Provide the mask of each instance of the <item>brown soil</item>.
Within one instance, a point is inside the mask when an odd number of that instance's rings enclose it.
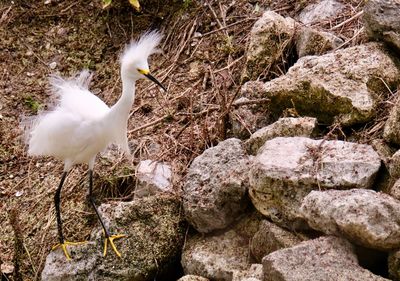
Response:
[[[57,236],[53,198],[63,167],[62,163],[50,158],[33,158],[26,155],[19,123],[22,117],[36,114],[39,110],[45,110],[52,97],[47,85],[47,75],[56,72],[68,77],[85,68],[95,71],[90,89],[111,106],[117,100],[121,91],[118,58],[125,44],[145,31],[154,28],[161,29],[165,35],[161,47],[163,53],[152,56],[150,64],[154,74],[167,86],[168,92],[164,94],[148,81],[140,81],[137,86],[137,96],[129,123],[129,137],[134,157],[130,160],[114,149],[98,157],[95,168],[96,193],[103,203],[109,200],[131,200],[133,196],[135,166],[140,160],[151,159],[170,162],[175,174],[174,185],[178,194],[185,171],[191,160],[207,148],[230,136],[229,114],[232,101],[238,97],[245,60],[244,55],[250,29],[265,7],[269,6],[284,16],[293,16],[311,1],[204,1],[171,1],[142,0],[143,12],[138,14],[129,6],[128,1],[116,0],[110,8],[102,11],[100,1],[76,0],[24,1],[13,0],[0,2],[0,196],[0,263],[3,269],[12,268],[14,258],[21,259],[20,270],[23,280],[38,280],[46,258],[52,246],[57,243]],[[86,203],[86,166],[73,169],[62,192],[62,212],[65,236],[71,241],[87,240],[92,229],[97,223],[93,212]],[[328,23],[321,23],[321,28],[328,28],[349,18],[360,10],[361,1],[345,1],[348,6],[348,13]],[[359,19],[355,19],[336,32],[346,39],[352,38],[351,28],[359,28]],[[14,244],[15,236],[22,241],[22,249],[15,251]],[[357,44],[356,39],[346,45]]]

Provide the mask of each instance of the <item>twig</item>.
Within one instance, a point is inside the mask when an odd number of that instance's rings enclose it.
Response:
[[[141,126],[129,131],[129,134],[135,133],[144,129],[158,124],[159,123],[163,122],[166,119],[175,113],[176,112],[174,112],[165,115],[153,121],[142,126]]]
[[[364,27],[363,27],[359,29],[351,38],[340,45],[334,49],[334,51],[337,50],[346,45],[356,38],[364,29]]]
[[[13,277],[15,281],[23,281],[22,276],[20,271],[20,267],[22,264],[23,245],[22,237],[22,233],[19,221],[19,214],[17,208],[13,208],[10,212],[9,220],[14,232],[14,256],[13,260],[14,266],[14,270]]]
[[[348,19],[335,26],[330,29],[330,31],[336,30],[337,29],[343,26],[349,22],[359,17],[363,14],[363,11],[361,11],[359,12]]]

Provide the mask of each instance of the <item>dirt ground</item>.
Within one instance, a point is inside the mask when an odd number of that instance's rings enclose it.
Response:
[[[94,71],[94,78],[90,86],[91,90],[109,105],[115,103],[121,92],[119,73],[119,56],[126,44],[147,30],[158,28],[165,34],[161,46],[162,53],[152,56],[150,64],[152,72],[169,90],[163,94],[158,87],[147,81],[140,81],[137,86],[136,98],[129,124],[129,139],[134,158],[128,159],[115,149],[98,156],[95,168],[95,182],[96,194],[101,202],[112,200],[130,200],[134,197],[135,167],[140,160],[150,159],[169,162],[174,170],[174,184],[178,197],[182,178],[191,160],[206,149],[231,135],[229,116],[232,101],[238,96],[245,59],[245,51],[250,29],[265,8],[269,7],[286,16],[294,16],[307,4],[314,1],[206,1],[184,0],[158,1],[154,0],[142,1],[143,11],[139,14],[129,6],[128,1],[114,0],[112,6],[103,11],[100,1],[76,0],[4,1],[0,2],[0,264],[3,272],[19,271],[24,280],[38,280],[51,246],[57,243],[57,234],[53,198],[63,167],[62,163],[51,158],[33,158],[26,155],[20,121],[25,116],[34,115],[45,108],[53,99],[48,87],[48,74],[55,73],[70,76],[85,68]],[[87,191],[86,166],[79,166],[72,171],[62,192],[62,212],[65,236],[71,241],[86,240],[97,222],[85,199]],[[347,13],[333,22],[321,23],[321,28],[328,27],[350,18],[360,11],[362,1],[342,1],[348,5]],[[342,27],[342,38],[351,38],[352,34]],[[359,28],[359,19],[355,18],[347,24]],[[11,273],[3,280],[14,280]],[[20,246],[15,249],[15,239]],[[17,256],[19,263],[12,262]],[[355,39],[348,44],[356,44]]]

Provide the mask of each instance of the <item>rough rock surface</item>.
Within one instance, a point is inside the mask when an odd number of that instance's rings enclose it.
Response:
[[[259,230],[257,232],[251,240],[250,249],[253,256],[257,262],[261,262],[262,258],[267,255],[277,250],[284,248],[288,248],[300,243],[304,240],[288,231],[264,219],[260,224]]]
[[[325,281],[346,281],[350,280],[355,281],[389,280],[378,276],[359,266],[352,245],[345,240],[337,237],[322,237],[317,239],[303,242],[291,248],[282,249],[267,255],[263,260],[264,281],[297,281],[302,280]]]
[[[262,264],[252,264],[249,269],[245,271],[235,272],[234,271],[232,281],[259,281],[263,280],[263,277]]]
[[[313,55],[321,55],[326,53],[331,50],[335,49],[343,43],[343,40],[332,34],[333,33],[319,31],[311,28],[302,28],[299,33],[296,37],[296,47],[297,53],[299,58],[304,56]]]
[[[209,279],[207,279],[207,278],[195,275],[186,275],[182,277],[177,280],[178,281],[209,281]]]
[[[199,275],[214,280],[225,280],[232,281],[234,274],[241,274],[250,270],[251,264],[249,260],[249,240],[258,229],[260,218],[255,215],[251,215],[242,219],[230,230],[214,235],[206,235],[197,234],[187,239],[183,250],[181,262],[185,274],[190,274]]]
[[[296,23],[292,18],[285,18],[275,12],[267,11],[262,16],[254,25],[250,34],[250,42],[247,54],[247,58],[246,69],[243,75],[243,80],[255,80],[261,74],[262,74],[266,67],[273,67],[277,60],[281,59],[281,53],[286,54],[280,50],[291,47],[289,43],[292,39],[295,33]]]
[[[397,281],[399,281],[400,279],[400,250],[398,250],[390,253],[388,259],[388,266],[389,276],[392,280]]]
[[[171,166],[165,163],[149,160],[140,161],[140,162],[137,168],[136,175],[137,181],[138,179],[138,184],[135,190],[135,196],[138,198],[151,195],[162,192],[172,192],[172,184],[171,179],[172,177]]]
[[[318,3],[312,4],[303,9],[299,16],[299,21],[306,25],[310,25],[321,21],[328,20],[330,18],[338,16],[344,8],[345,6],[337,1],[333,0],[323,0]]]
[[[250,186],[249,193],[254,206],[263,214],[279,225],[291,229],[296,226],[295,222],[300,223],[299,227],[304,226],[303,221],[299,216],[299,208],[303,199],[311,190],[320,189],[333,189],[370,188],[380,167],[380,159],[376,152],[368,145],[339,141],[314,140],[302,137],[283,138],[279,137],[266,142],[254,159],[250,172]]]
[[[396,51],[400,51],[400,23],[399,19],[400,9],[400,2],[397,0],[367,0],[364,9],[364,16],[363,14],[364,25],[368,34],[370,38],[384,41],[398,50]]]
[[[306,117],[298,118],[289,117],[285,118],[281,118],[277,121],[272,124],[261,129],[253,133],[249,139],[245,143],[246,149],[249,154],[255,155],[261,146],[268,140],[272,139],[276,137],[292,137],[296,136],[311,137],[315,131],[317,126],[317,122],[316,118]]]
[[[207,150],[201,155],[195,158],[188,171],[187,177],[183,187],[183,206],[187,220],[200,232],[206,233],[218,229],[222,229],[229,225],[248,206],[248,198],[246,193],[248,180],[248,171],[249,161],[245,151],[240,140],[232,138],[221,142],[216,146]]]
[[[105,224],[109,226],[110,232],[114,234],[118,233],[128,235],[114,242],[123,256],[119,259],[110,248],[106,257],[102,256],[103,246],[103,239],[102,230],[98,228],[92,232],[91,242],[83,245],[70,247],[73,260],[67,261],[61,250],[53,251],[48,255],[42,275],[42,280],[50,281],[95,280],[141,280],[152,280],[156,275],[160,276],[175,266],[184,240],[185,227],[181,213],[179,200],[169,195],[158,195],[135,200],[131,202],[120,202],[116,204],[103,204],[99,209],[103,216]]]
[[[313,191],[304,198],[300,211],[311,227],[327,234],[340,235],[346,238],[356,244],[370,248],[385,251],[394,249],[400,247],[400,201],[399,201],[384,193],[378,193],[372,190],[356,189],[350,190],[341,190]]]
[[[343,125],[351,125],[365,122],[373,118],[378,102],[375,93],[388,92],[385,83],[390,87],[394,87],[399,83],[400,72],[393,61],[386,53],[381,45],[377,43],[368,43],[366,44],[344,49],[320,56],[309,56],[301,58],[293,65],[285,75],[265,83],[253,81],[246,83],[242,88],[242,95],[249,95],[253,92],[270,99],[270,112],[279,116],[285,108],[294,108],[300,115],[316,117],[319,122],[329,124],[336,119]]]
[[[395,183],[390,187],[389,194],[390,195],[394,198],[398,200],[400,200],[400,179],[397,179]]]
[[[393,179],[399,179],[400,177],[400,150],[397,150],[388,160],[387,167],[389,171],[390,175]]]
[[[388,118],[385,124],[383,138],[387,141],[395,144],[400,145],[400,100],[398,100],[394,105],[391,110]]]

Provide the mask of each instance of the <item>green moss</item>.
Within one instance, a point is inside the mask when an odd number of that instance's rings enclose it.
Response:
[[[36,114],[42,107],[42,105],[36,100],[31,96],[29,96],[24,99],[25,104],[32,112]]]

